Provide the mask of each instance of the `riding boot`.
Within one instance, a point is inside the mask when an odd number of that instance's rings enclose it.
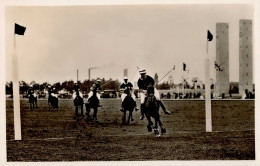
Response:
[[[145,110],[144,105],[145,104],[141,104],[140,108],[142,109],[140,110],[141,114],[140,120],[143,120],[144,118],[144,108]]]
[[[162,110],[163,110],[165,114],[170,114],[170,112],[166,110],[165,106],[164,105],[161,100],[158,100],[159,104],[162,108]]]

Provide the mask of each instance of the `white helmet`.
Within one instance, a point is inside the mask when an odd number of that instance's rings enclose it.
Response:
[[[126,76],[125,75],[124,80],[128,80],[128,77]]]
[[[146,70],[144,69],[140,69],[139,72],[141,74],[146,74]]]

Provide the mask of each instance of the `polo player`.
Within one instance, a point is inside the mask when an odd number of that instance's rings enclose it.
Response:
[[[146,74],[146,70],[144,69],[140,69],[139,72],[141,76],[138,80],[137,84],[138,84],[139,89],[141,92],[140,96],[141,98],[141,107],[140,105],[141,111],[141,115],[140,120],[143,120],[144,116],[144,104],[147,91],[147,88],[149,85],[154,86],[155,82],[153,78],[151,76],[147,75]],[[165,114],[169,114],[171,113],[167,110],[166,109],[160,98],[160,96],[159,92],[155,87],[154,90],[154,95],[156,99],[162,108]]]
[[[135,103],[135,109],[136,111],[140,109],[137,108],[135,95],[132,93],[132,90],[133,86],[131,82],[128,82],[128,78],[126,77],[124,77],[124,84],[123,82],[120,86],[120,90],[121,90],[125,93],[122,93],[121,97],[122,103],[123,105],[123,102],[127,95],[126,92],[127,90],[131,90],[130,91],[131,96]],[[124,106],[121,106],[121,110],[122,112],[124,108],[122,107]]]

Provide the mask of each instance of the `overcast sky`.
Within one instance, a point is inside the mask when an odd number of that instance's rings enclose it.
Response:
[[[153,76],[156,72],[159,76],[159,81],[175,64],[175,71],[171,72],[163,81],[167,81],[168,76],[172,75],[175,83],[180,82],[182,74],[191,79],[195,76],[204,81],[205,70],[204,65],[206,55],[207,29],[211,31],[214,37],[213,41],[209,43],[209,54],[211,61],[211,78],[215,78],[214,65],[214,61],[216,54],[216,48],[215,35],[217,22],[229,23],[229,49],[230,81],[238,81],[239,77],[239,19],[253,19],[253,6],[247,5],[126,5],[124,6],[96,6],[52,7],[6,7],[6,77],[7,81],[11,80],[12,63],[11,59],[14,52],[18,57],[19,73],[19,79],[28,82],[35,81],[39,83],[46,82],[54,83],[59,81],[72,80],[76,81],[76,71],[79,70],[79,79],[82,80],[88,79],[88,68],[93,67],[98,67],[91,72],[91,78],[102,77],[123,80],[123,68],[128,68],[128,77],[133,83],[137,80],[139,75],[136,71],[138,67],[146,69],[149,75]],[[24,37],[16,35],[16,46],[14,50],[14,22],[27,27]],[[182,62],[187,64],[188,73],[182,72]]]

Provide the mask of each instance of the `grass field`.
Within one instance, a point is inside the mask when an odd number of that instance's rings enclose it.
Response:
[[[254,113],[255,115],[254,101],[236,100],[228,101],[212,101],[212,116],[213,132],[205,132],[205,108],[204,101],[178,100],[168,101],[164,101],[165,105],[173,113],[170,115],[165,115],[161,112],[161,119],[168,132],[160,138],[156,138],[154,134],[147,131],[147,120],[139,120],[140,112],[133,112],[134,120],[130,125],[121,125],[122,114],[119,110],[121,104],[120,100],[104,100],[100,103],[104,106],[99,110],[98,115],[99,123],[92,122],[86,123],[83,118],[78,119],[73,119],[74,113],[74,109],[72,100],[60,100],[59,104],[60,108],[57,112],[48,109],[47,100],[38,100],[39,109],[34,111],[29,111],[27,100],[21,100],[22,141],[14,141],[13,116],[12,100],[7,100],[6,118],[7,132],[7,161],[89,161],[148,160],[255,160],[255,146]]]

